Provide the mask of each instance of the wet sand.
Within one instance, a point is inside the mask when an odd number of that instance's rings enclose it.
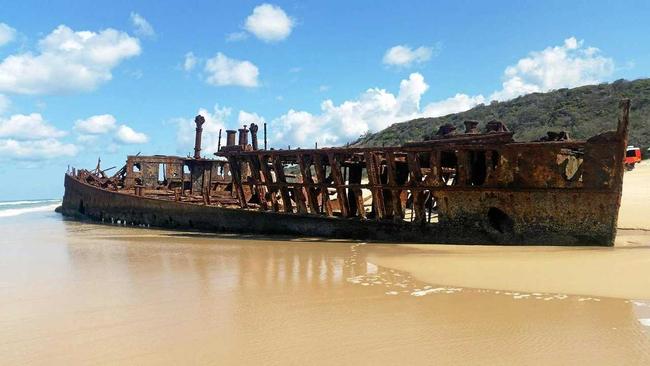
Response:
[[[565,293],[635,299],[650,299],[650,164],[646,163],[637,166],[635,170],[626,174],[624,181],[624,191],[619,217],[619,228],[615,248],[535,247],[506,247],[427,245],[407,245],[417,251],[411,255],[389,256],[378,256],[371,259],[376,263],[406,271],[425,281],[431,281],[457,286],[518,291]]]
[[[650,365],[650,237],[643,213],[650,213],[649,170],[643,166],[626,176],[620,226],[636,230],[620,230],[616,248],[486,247],[399,245],[183,233],[80,223],[63,219],[55,213],[32,213],[0,220],[0,365],[162,365],[195,364],[231,365],[432,364],[537,364]]]

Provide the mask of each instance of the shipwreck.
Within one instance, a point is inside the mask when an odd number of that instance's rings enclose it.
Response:
[[[621,100],[617,130],[602,133],[583,141],[571,140],[565,132],[550,132],[538,141],[517,143],[505,123],[490,120],[481,130],[479,121],[465,121],[465,132],[456,132],[454,126],[444,124],[433,137],[392,147],[343,147],[304,149],[266,149],[266,125],[264,125],[264,149],[258,146],[258,125],[226,131],[226,143],[209,159],[201,158],[202,116],[195,117],[196,135],[194,157],[128,155],[125,166],[110,177],[98,166],[93,170],[70,168],[65,175],[65,192],[61,210],[64,215],[113,224],[266,235],[285,235],[399,242],[538,245],[589,245],[612,246],[615,239],[622,187],[629,120],[630,100]]]

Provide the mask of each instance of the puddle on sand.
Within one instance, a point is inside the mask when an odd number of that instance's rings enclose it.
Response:
[[[640,333],[650,333],[650,300],[631,300],[592,296],[576,295],[561,293],[530,292],[457,287],[428,283],[418,280],[407,272],[381,266],[366,260],[366,255],[361,253],[367,243],[358,243],[350,246],[350,255],[344,262],[344,267],[349,269],[352,275],[346,278],[347,282],[354,285],[382,288],[386,296],[400,296],[421,297],[429,295],[448,295],[462,293],[466,295],[498,296],[508,298],[514,301],[539,302],[554,302],[561,301],[571,303],[590,303],[597,304],[604,301],[609,303],[616,302],[632,305],[632,313],[641,327]],[[602,306],[603,311],[610,305],[606,304]],[[610,327],[615,331],[618,327]]]

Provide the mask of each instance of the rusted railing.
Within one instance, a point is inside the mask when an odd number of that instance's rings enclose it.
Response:
[[[524,143],[460,145],[442,143],[426,146],[375,148],[341,148],[310,150],[275,150],[222,152],[218,154],[228,158],[233,180],[233,189],[240,197],[240,207],[258,207],[263,210],[335,216],[383,219],[388,218],[404,218],[405,210],[411,207],[415,221],[424,221],[427,209],[435,204],[435,193],[440,191],[487,190],[521,190],[584,189],[583,166],[586,142]],[[603,180],[589,185],[590,189],[606,189],[608,185]],[[367,213],[363,190],[370,191],[366,196],[371,198],[371,211]]]

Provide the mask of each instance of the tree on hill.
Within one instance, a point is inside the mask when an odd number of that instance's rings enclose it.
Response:
[[[461,129],[464,120],[477,120],[483,122],[481,129],[488,121],[496,119],[503,121],[514,134],[515,139],[519,141],[531,141],[546,135],[547,131],[567,131],[573,139],[585,139],[605,131],[616,129],[619,112],[618,103],[621,98],[631,98],[629,144],[641,147],[645,154],[650,144],[650,79],[640,79],[634,81],[618,80],[612,83],[585,86],[569,89],[561,89],[545,93],[533,93],[504,102],[493,102],[488,105],[479,105],[467,111],[434,118],[421,118],[394,124],[379,132],[364,134],[351,146],[395,146],[410,141],[421,141],[424,136],[433,135],[442,124],[451,123]]]

